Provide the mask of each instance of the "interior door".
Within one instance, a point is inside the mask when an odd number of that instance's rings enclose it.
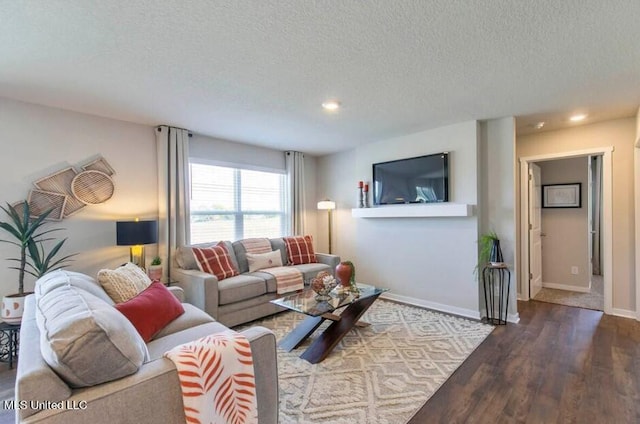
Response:
[[[542,263],[541,222],[541,168],[537,165],[532,163],[529,167],[529,261],[530,279],[529,283],[530,291],[530,298],[534,298],[542,288]]]

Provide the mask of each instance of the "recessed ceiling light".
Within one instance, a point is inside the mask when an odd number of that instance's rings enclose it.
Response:
[[[540,129],[544,127],[545,123],[544,121],[541,121],[535,124],[534,123],[534,127],[537,129]]]
[[[328,111],[337,111],[340,107],[340,102],[339,102],[335,100],[330,100],[322,103],[323,110],[324,109]]]
[[[577,114],[572,116],[568,119],[573,122],[578,122],[583,120],[586,119],[587,115],[585,114]]]

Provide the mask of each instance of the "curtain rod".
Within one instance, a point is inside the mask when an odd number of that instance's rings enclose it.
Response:
[[[182,130],[188,131],[188,137],[192,137],[193,135],[188,129],[177,127],[166,125],[158,125],[156,128],[157,131],[161,131],[161,126],[166,126],[170,128],[174,128]]]

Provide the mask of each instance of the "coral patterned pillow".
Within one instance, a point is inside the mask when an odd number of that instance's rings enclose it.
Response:
[[[215,246],[204,248],[193,247],[192,249],[198,265],[201,271],[204,272],[215,275],[219,281],[239,274],[238,270],[234,267],[229,254],[223,243],[219,243]]]
[[[312,236],[306,235],[307,236],[285,237],[283,238],[287,249],[287,256],[289,264],[293,265],[313,263],[317,263],[316,255],[314,253]]]

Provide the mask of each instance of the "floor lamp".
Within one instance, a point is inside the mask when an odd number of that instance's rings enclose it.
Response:
[[[335,202],[327,199],[324,200],[317,203],[317,210],[327,210],[328,214],[328,253],[331,254],[332,252],[332,212],[336,207]]]

